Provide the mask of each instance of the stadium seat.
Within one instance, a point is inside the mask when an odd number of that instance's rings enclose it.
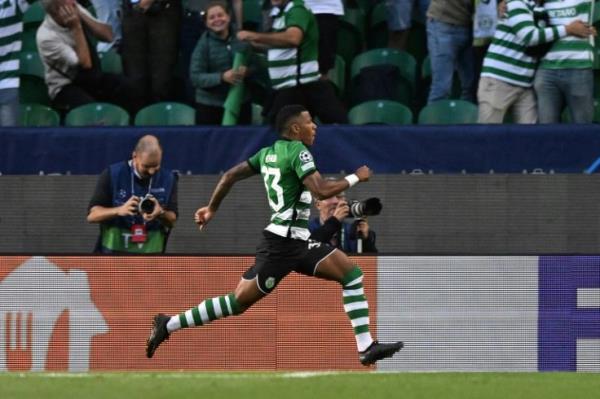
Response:
[[[262,31],[263,19],[263,0],[243,0],[243,29],[257,31]]]
[[[29,127],[48,126],[60,126],[60,117],[58,113],[51,108],[44,105],[31,103],[32,104],[21,104],[20,109],[20,122],[21,126]]]
[[[476,105],[467,101],[459,100],[439,100],[423,108],[419,114],[418,121],[419,124],[468,124],[477,123],[478,117],[478,109]]]
[[[390,65],[397,67],[400,75],[399,87],[393,89],[394,97],[386,99],[400,102],[407,105],[411,104],[416,87],[416,61],[409,53],[394,49],[385,48],[370,50],[360,54],[354,58],[351,67],[351,80],[355,89],[355,81],[361,70],[365,68],[373,66]]]
[[[115,50],[111,50],[106,52],[99,52],[98,55],[100,59],[101,67],[102,71],[104,72],[118,74],[122,74],[123,70],[121,57]]]
[[[128,126],[130,121],[130,117],[127,111],[120,107],[114,104],[97,102],[99,103],[92,103],[80,106],[69,111],[65,119],[65,126]]]
[[[29,29],[24,29],[22,35],[22,41],[21,50],[29,52],[37,52],[37,47],[36,38],[37,28],[33,28]]]
[[[362,51],[364,47],[365,29],[365,14],[361,9],[355,8],[346,8],[345,13],[339,20],[337,36],[337,53],[343,58],[347,66],[351,63],[353,58]]]
[[[350,109],[348,116],[351,124],[377,124],[400,125],[412,124],[413,116],[411,110],[403,104],[397,102],[385,100],[377,100],[375,101],[370,101],[359,104]]]
[[[41,4],[42,3],[38,1],[30,5],[30,6],[23,16],[23,20],[24,30],[30,29],[37,30],[37,28],[43,21],[45,17],[45,12]]]
[[[592,17],[592,24],[597,27],[600,26],[600,1],[596,1],[594,4],[594,13]]]
[[[387,15],[388,11],[385,3],[378,3],[373,6],[371,12],[367,15],[369,16],[368,23],[368,28],[366,36],[367,47],[368,49],[383,48],[387,47],[388,43],[388,28]]]
[[[29,75],[44,78],[44,67],[40,57],[38,53],[34,51],[23,51],[20,55],[20,75]]]
[[[336,54],[335,60],[334,67],[328,71],[328,77],[335,87],[339,98],[343,98],[345,92],[346,82],[346,65],[344,59],[340,56]]]
[[[166,125],[195,125],[195,110],[191,107],[182,103],[170,102],[162,102],[147,106],[138,112],[135,118],[135,126]]]
[[[20,100],[21,103],[36,103],[46,105],[50,105],[50,100],[48,96],[48,89],[44,80],[44,67],[37,52],[31,52],[23,51],[20,55],[20,68],[19,72],[20,76],[20,86],[19,90]]]

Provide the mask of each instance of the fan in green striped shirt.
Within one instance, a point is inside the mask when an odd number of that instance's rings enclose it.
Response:
[[[542,14],[544,10],[536,7],[536,2],[528,0],[508,0],[507,5],[507,13],[505,17],[499,20],[493,40],[484,59],[478,93],[480,123],[502,123],[506,112],[512,107],[513,111],[513,122],[518,123],[535,123],[537,119],[536,102],[532,87],[534,77],[539,60],[534,56],[528,54],[528,48],[541,44],[553,42],[561,38],[578,36],[583,37],[589,36],[592,32],[589,26],[578,20],[572,21],[567,25],[549,26],[537,26],[534,20],[534,13]]]
[[[23,17],[25,12],[34,0],[4,0],[0,2],[0,126],[13,126],[17,125],[19,100],[18,92],[19,84],[19,70],[20,66],[19,59],[22,45]]]
[[[565,104],[569,111],[571,123],[591,123],[594,115],[593,92],[594,81],[593,74],[593,46],[595,30],[590,28],[593,32],[585,37],[567,36],[562,38],[554,43],[546,55],[542,59],[534,83],[536,93],[538,100],[538,111],[540,123],[559,123]],[[550,24],[555,26],[571,24],[575,21],[581,21],[587,24],[591,24],[594,4],[594,0],[546,0],[544,6],[548,13]]]

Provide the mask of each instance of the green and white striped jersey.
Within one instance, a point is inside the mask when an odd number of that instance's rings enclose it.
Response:
[[[592,43],[590,38],[580,38],[573,36],[567,36],[557,41],[543,58],[540,64],[540,68],[547,69],[577,69],[592,68],[593,64],[593,58]],[[567,25],[573,21],[578,20],[588,23],[591,21],[592,0],[546,0],[544,6],[548,13],[551,25]]]
[[[308,175],[316,171],[313,158],[309,150],[301,141],[281,139],[275,142],[272,146],[263,148],[247,160],[249,165],[255,170],[260,172],[264,181],[267,197],[272,212],[270,224],[264,229],[277,235],[295,239],[308,240],[310,234],[308,227],[312,197],[311,193],[304,187],[302,180]]]
[[[34,0],[2,0],[0,3],[0,89],[13,89],[19,87],[19,70],[20,66],[19,59],[22,45],[23,15],[30,5]]]
[[[562,26],[555,26],[543,28],[537,27],[534,22],[534,12],[535,2],[530,0],[508,0],[507,5],[507,12],[506,17],[499,20],[492,42],[485,57],[481,75],[494,78],[517,86],[528,87],[532,86],[538,60],[528,55],[524,51],[529,46],[550,42],[566,36],[566,28]]]
[[[276,90],[316,81],[320,78],[318,66],[318,29],[314,15],[305,7],[303,0],[290,0],[283,9],[274,8],[272,14],[273,19],[272,26],[272,32],[282,32],[291,27],[297,27],[303,31],[303,39],[298,47],[280,48],[273,48],[268,50],[268,69],[272,87]]]

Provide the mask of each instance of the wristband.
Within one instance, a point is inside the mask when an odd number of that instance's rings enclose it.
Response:
[[[359,178],[356,174],[352,174],[344,177],[345,180],[349,183],[349,187],[353,187],[355,185],[359,182]]]

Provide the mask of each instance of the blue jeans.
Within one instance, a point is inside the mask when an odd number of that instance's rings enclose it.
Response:
[[[428,99],[428,104],[438,100],[450,98],[453,75],[456,69],[461,82],[461,98],[468,101],[475,102],[475,83],[474,58],[472,44],[472,32],[470,27],[457,26],[427,18],[427,40],[431,63],[432,79],[431,87]]]
[[[537,97],[538,115],[539,123],[561,123],[561,114],[565,105],[569,108],[571,123],[592,123],[594,111],[593,98],[593,89],[594,81],[592,69],[537,69],[536,76],[534,82],[534,86]]]
[[[0,89],[0,126],[19,126],[19,89]]]

